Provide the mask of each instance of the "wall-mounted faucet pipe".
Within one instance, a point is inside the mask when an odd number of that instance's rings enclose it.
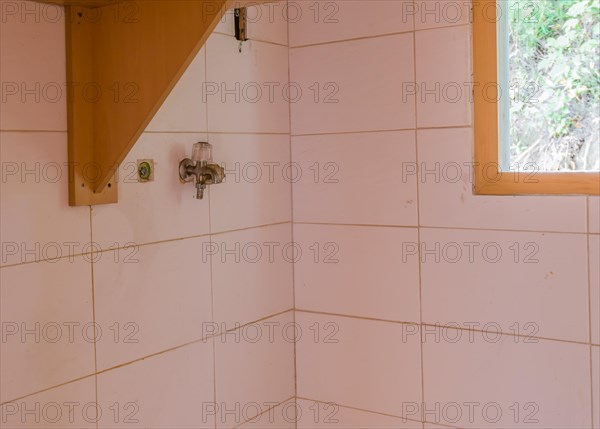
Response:
[[[179,172],[180,180],[184,183],[194,180],[196,188],[196,199],[203,199],[205,188],[209,185],[222,183],[225,179],[225,169],[217,164],[212,163],[212,145],[205,142],[199,142],[194,145],[191,159],[187,158],[181,161],[179,167]]]

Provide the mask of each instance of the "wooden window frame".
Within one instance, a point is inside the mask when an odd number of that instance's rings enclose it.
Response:
[[[539,172],[517,171],[501,171],[498,109],[499,105],[496,94],[498,85],[497,34],[497,12],[496,0],[473,0],[473,57],[474,91],[474,193],[484,195],[600,195],[600,172]]]

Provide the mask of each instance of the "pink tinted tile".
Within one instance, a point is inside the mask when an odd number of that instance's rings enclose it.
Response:
[[[444,425],[440,425],[428,422],[425,422],[423,425],[423,429],[444,429],[450,427],[452,426]]]
[[[94,340],[90,328],[93,321],[91,270],[90,263],[81,257],[62,259],[53,263],[47,262],[4,268],[0,269],[1,318],[3,337],[0,349],[1,401],[7,401],[87,375],[94,372]]]
[[[434,226],[503,229],[515,229],[570,232],[586,232],[585,197],[557,196],[488,196],[472,195],[472,129],[464,129],[424,130],[418,131],[419,166],[421,170],[419,185],[420,223],[424,226]]]
[[[59,6],[26,1],[5,1],[0,2],[2,10],[2,24],[0,28],[0,74],[2,82],[2,98],[0,106],[0,129],[25,130],[66,130],[66,105],[67,95],[66,74],[64,9]]]
[[[209,132],[230,132],[289,133],[289,105],[286,90],[288,79],[288,48],[283,46],[251,40],[243,44],[241,54],[239,50],[240,44],[235,38],[219,34],[213,34],[206,43],[207,55],[207,79],[203,86],[203,99],[207,99]]]
[[[9,265],[78,254],[89,248],[90,235],[89,216],[89,207],[68,207],[68,178],[66,133],[23,133],[1,132],[0,137],[0,156],[2,160],[2,182],[0,186],[0,228],[2,232],[2,255],[0,265]]]
[[[470,110],[471,88],[467,83],[471,81],[470,62],[470,47],[469,26],[460,27],[448,28],[417,32],[415,38],[416,48],[417,92],[417,126],[421,128],[426,127],[458,126],[471,124]]]
[[[299,399],[297,408],[299,416],[298,421],[298,429],[324,429],[329,428],[354,429],[422,429],[422,424],[404,419],[351,408],[348,408],[335,403],[326,403],[307,400],[303,399]]]
[[[214,338],[216,366],[215,366],[217,405],[216,419],[217,427],[232,427],[241,424],[273,406],[294,396],[294,329],[292,311],[276,317],[248,325],[235,332],[231,332]],[[227,410],[237,410],[234,412],[227,412]]]
[[[337,132],[394,130],[411,128],[415,127],[414,96],[403,92],[406,82],[414,82],[413,49],[413,34],[405,34],[292,49],[290,55],[291,81],[299,93],[291,96],[292,124],[292,134],[332,133]]]
[[[290,46],[295,46],[372,36],[409,31],[413,30],[412,1],[360,0],[341,0],[331,1],[322,0],[311,2],[289,2],[289,8]]]
[[[103,336],[97,345],[97,360],[99,369],[105,369],[201,338],[203,324],[212,322],[210,272],[209,261],[204,262],[200,256],[208,241],[198,238],[118,250],[105,252],[100,255],[94,266],[96,321],[103,330]]]
[[[419,322],[419,267],[417,258],[407,258],[405,263],[400,257],[399,249],[402,243],[418,243],[417,231],[413,229],[342,226],[308,225],[294,225],[294,239],[302,251],[302,256],[298,258],[294,267],[295,279],[296,306],[301,309],[344,314],[392,320]]]
[[[593,387],[592,395],[593,403],[593,428],[596,429],[600,428],[600,347],[596,346],[592,346],[592,389]]]
[[[207,132],[207,123],[206,104],[203,100],[202,95],[202,85],[206,78],[206,74],[205,49],[202,49],[197,55],[172,91],[148,126],[146,131],[172,131]]]
[[[191,345],[137,362],[98,375],[98,400],[104,412],[98,428],[214,428],[214,416],[210,413],[214,405],[213,350],[210,342]]]
[[[290,162],[289,136],[281,135],[239,134],[212,134],[208,137],[214,148],[214,161],[226,168],[226,182],[211,188],[211,233],[287,221],[291,221],[291,182],[287,175]]]
[[[11,402],[6,403],[0,406],[0,412],[2,416],[2,427],[9,428],[47,428],[72,429],[96,428],[97,412],[98,407],[96,402],[94,377],[90,377]]]
[[[305,222],[319,222],[390,225],[417,225],[417,197],[416,176],[412,174],[398,174],[398,166],[403,163],[414,167],[416,172],[415,138],[413,130],[412,131],[390,132],[293,137],[292,160],[297,164],[299,171],[298,178],[293,180],[294,216],[296,221]],[[368,159],[377,158],[376,169],[366,165]]]
[[[173,133],[169,134],[144,134],[121,165],[119,172],[119,204],[94,206],[92,213],[94,240],[106,249],[133,243],[139,244],[177,238],[208,234],[209,230],[209,202],[207,196],[202,200],[195,200],[195,186],[191,183],[182,184],[179,179],[179,163],[182,159],[191,157],[192,146],[195,142],[208,140],[206,134],[196,134]],[[137,161],[152,158],[155,162],[154,181],[145,183],[138,182]]]
[[[296,429],[297,415],[298,408],[295,401],[293,399],[266,410],[263,414],[262,414],[253,418],[239,426],[240,429],[248,429],[252,428],[261,429]]]
[[[591,320],[591,336],[593,344],[600,344],[600,236],[596,235],[588,235],[589,245],[589,264],[590,298]]]
[[[589,232],[597,234],[600,233],[600,197],[593,197],[589,196],[588,199],[588,214]]]
[[[415,15],[415,29],[418,30],[430,28],[469,24],[470,20],[470,0],[415,0],[414,4],[415,8],[414,17]]]
[[[282,224],[216,235],[212,236],[211,245],[202,254],[202,260],[209,260],[212,255],[212,274],[214,305],[214,317],[216,322],[225,323],[228,329],[289,309],[293,307],[293,250],[291,224]]]
[[[274,2],[265,3],[258,5],[251,1],[247,7],[247,35],[250,40],[263,41],[287,45],[288,37],[287,25],[288,21],[288,7],[286,1],[272,1]],[[234,10],[228,10],[218,24],[214,32],[225,34],[233,37],[235,33],[234,25]],[[233,7],[237,7],[242,2],[236,1]]]
[[[423,314],[423,321],[432,324],[438,323],[467,328],[472,322],[476,329],[498,329],[508,333],[582,341],[586,342],[588,337],[587,302],[586,235],[554,234],[542,233],[432,229],[421,229],[421,259]],[[414,247],[406,250],[406,257],[410,260],[418,259]],[[568,314],[568,323],[562,318],[556,314]]]
[[[525,342],[509,336],[498,337],[493,334],[486,338],[482,333],[462,331],[462,336],[450,339],[435,339],[434,335],[427,335],[423,350],[425,405],[419,409],[435,410],[427,414],[427,421],[459,427],[478,428],[510,427],[515,428],[545,428],[590,427],[590,411],[589,346],[563,342],[542,340]],[[473,403],[471,414],[465,404]]]
[[[417,335],[407,335],[402,324],[306,313],[300,311],[296,313],[296,321],[299,325],[301,336],[296,345],[297,384],[297,396],[395,415],[401,415],[403,402],[420,402],[421,392],[420,347]]]

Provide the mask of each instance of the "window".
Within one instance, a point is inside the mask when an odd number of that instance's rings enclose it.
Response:
[[[479,194],[504,195],[531,194],[600,194],[600,9],[598,0],[473,0],[473,9],[475,192]]]

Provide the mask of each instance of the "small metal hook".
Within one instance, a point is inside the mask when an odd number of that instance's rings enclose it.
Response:
[[[247,33],[247,9],[244,7],[240,8],[235,8],[234,13],[235,23],[234,21],[235,29],[235,38],[240,41],[239,48],[239,52],[242,53],[242,45],[244,41],[248,40]]]

